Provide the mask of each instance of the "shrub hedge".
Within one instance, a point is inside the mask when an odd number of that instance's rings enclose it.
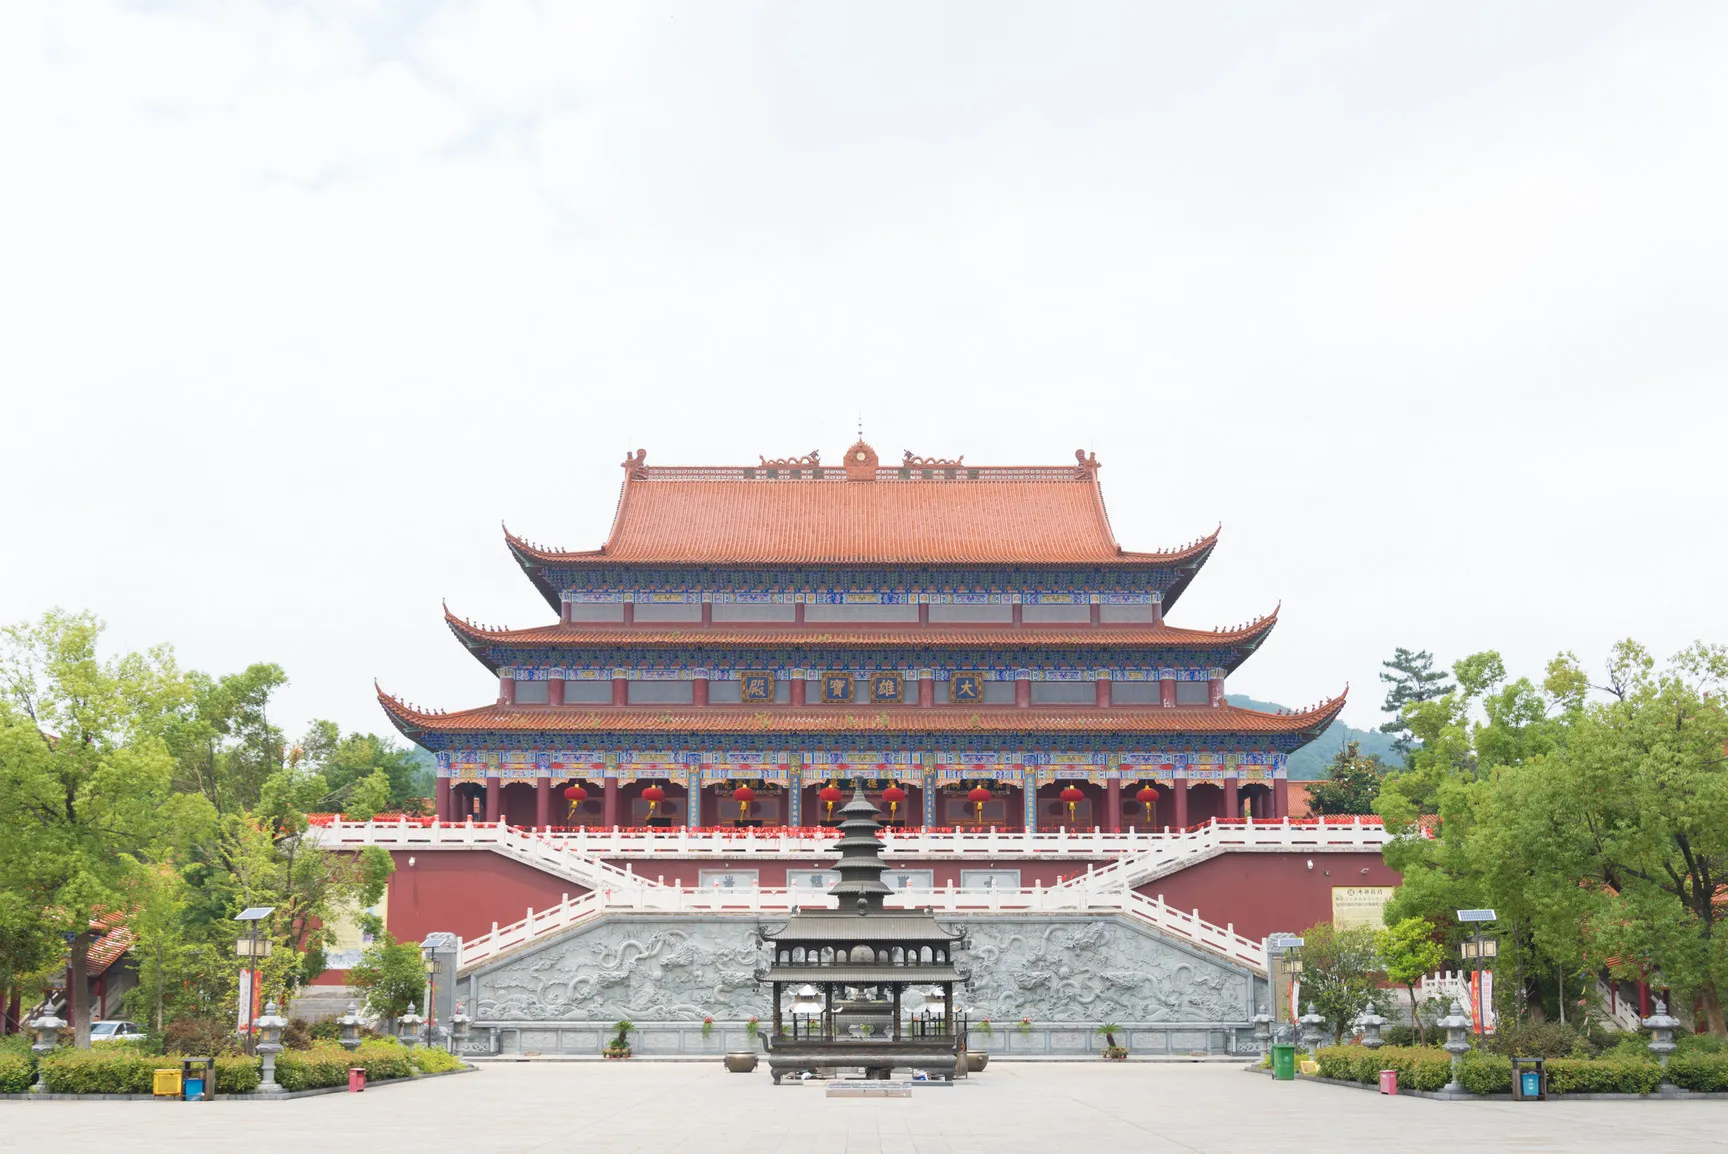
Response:
[[[1397,1070],[1399,1087],[1409,1089],[1427,1091],[1439,1090],[1450,1081],[1450,1057],[1444,1051],[1430,1048],[1386,1046],[1374,1051],[1357,1045],[1320,1048],[1316,1056],[1322,1077],[1371,1084],[1377,1083],[1380,1069]]]
[[[417,1072],[426,1074],[447,1072],[461,1068],[463,1064],[460,1058],[445,1050],[421,1046],[409,1052],[410,1061]]]
[[[369,1082],[405,1078],[417,1073],[437,1073],[461,1068],[461,1060],[445,1051],[425,1048],[410,1051],[393,1040],[368,1041],[352,1053],[336,1045],[320,1044],[306,1050],[285,1050],[276,1057],[276,1082],[289,1091],[345,1085],[350,1067],[364,1067]],[[46,1057],[42,1064],[49,1092],[68,1094],[151,1094],[154,1070],[178,1065],[178,1059],[138,1053],[130,1047],[102,1046],[83,1051],[62,1047]],[[261,1082],[261,1060],[236,1054],[216,1056],[216,1093],[221,1094],[251,1093]],[[27,1093],[36,1081],[31,1055],[0,1052],[0,1093]]]
[[[21,1054],[10,1051],[0,1052],[0,1093],[23,1093],[28,1091],[35,1082],[34,1067],[28,1052]]]
[[[1373,1085],[1382,1069],[1397,1070],[1400,1088],[1427,1091],[1439,1090],[1450,1081],[1450,1057],[1442,1049],[1386,1046],[1374,1052],[1358,1045],[1321,1048],[1316,1055],[1321,1077]],[[1653,1060],[1617,1057],[1612,1059],[1549,1059],[1546,1064],[1550,1094],[1646,1094],[1654,1092],[1662,1081],[1662,1068]],[[1669,1080],[1679,1088],[1700,1092],[1728,1092],[1728,1055],[1698,1052],[1673,1056],[1668,1067]],[[1477,1051],[1464,1056],[1460,1071],[1460,1082],[1471,1095],[1502,1094],[1510,1092],[1512,1062],[1508,1056]]]
[[[320,1044],[303,1051],[285,1051],[278,1055],[275,1075],[277,1084],[290,1091],[346,1084],[349,1067],[364,1067],[369,1082],[410,1076],[413,1072],[408,1049],[396,1043],[379,1041],[365,1043],[351,1053],[339,1046]]]

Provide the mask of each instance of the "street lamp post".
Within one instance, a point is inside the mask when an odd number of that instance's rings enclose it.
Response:
[[[1472,926],[1471,939],[1459,945],[1464,958],[1475,962],[1477,978],[1472,984],[1473,1024],[1486,1034],[1488,1024],[1483,1003],[1481,974],[1483,960],[1497,957],[1497,937],[1483,935],[1481,928],[1484,923],[1491,923],[1497,920],[1496,911],[1492,909],[1468,909],[1456,911],[1457,921]]]
[[[247,936],[236,941],[236,953],[247,958],[246,981],[240,995],[238,1022],[248,1035],[248,1052],[256,1053],[256,1040],[252,1033],[252,1008],[257,995],[258,971],[258,957],[269,957],[271,943],[267,939],[261,943],[258,936],[260,924],[274,912],[274,907],[248,907],[232,919],[246,924]]]

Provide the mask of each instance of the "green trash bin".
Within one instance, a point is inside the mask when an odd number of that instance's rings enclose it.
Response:
[[[1272,1049],[1272,1071],[1275,1080],[1294,1080],[1296,1075],[1296,1047],[1292,1044],[1273,1044]]]

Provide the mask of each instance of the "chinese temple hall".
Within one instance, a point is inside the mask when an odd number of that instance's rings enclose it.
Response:
[[[911,455],[887,464],[860,439],[836,466],[811,455],[732,466],[650,466],[642,449],[626,457],[612,531],[599,549],[564,552],[505,533],[506,547],[549,605],[548,621],[524,629],[485,628],[445,609],[446,625],[495,680],[490,703],[451,712],[413,707],[381,690],[378,698],[398,729],[437,756],[437,816],[530,827],[772,828],[838,825],[840,804],[858,784],[893,826],[931,830],[1117,831],[1189,827],[1210,818],[1282,819],[1288,812],[1285,759],[1339,715],[1343,695],[1298,712],[1274,713],[1228,705],[1225,683],[1273,630],[1277,612],[1228,629],[1169,624],[1181,596],[1217,545],[1217,532],[1181,547],[1138,553],[1118,545],[1107,517],[1097,458],[1079,451],[1067,465],[994,467]]]

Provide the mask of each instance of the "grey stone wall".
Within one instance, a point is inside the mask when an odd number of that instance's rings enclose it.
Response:
[[[1256,1002],[1266,1000],[1265,982],[1250,971],[1202,952],[1122,915],[978,914],[945,921],[970,937],[970,984],[956,996],[973,1025],[973,1045],[1011,1056],[1095,1054],[1104,1044],[1095,1027],[1108,1023],[1122,1027],[1118,1039],[1140,1054],[1252,1053],[1251,1020]],[[766,958],[755,943],[753,917],[614,914],[474,969],[460,978],[456,995],[466,1002],[476,1028],[475,1045],[505,1053],[597,1054],[616,1020],[628,1019],[639,1027],[632,1044],[637,1055],[717,1053],[750,1046],[747,1020],[772,1021],[767,991],[756,984],[753,970]],[[701,1033],[705,1016],[715,1021],[707,1037]]]

